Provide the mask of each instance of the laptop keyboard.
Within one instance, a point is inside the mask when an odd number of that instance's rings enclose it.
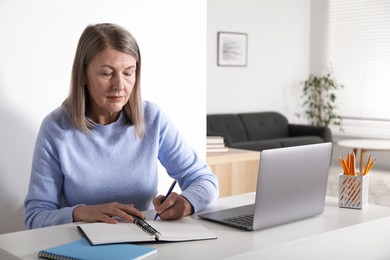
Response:
[[[244,226],[252,226],[253,222],[253,219],[254,215],[252,214],[248,215],[244,215],[228,218],[224,219],[224,221]]]

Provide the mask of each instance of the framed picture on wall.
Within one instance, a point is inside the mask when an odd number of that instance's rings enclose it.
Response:
[[[217,66],[247,66],[247,39],[248,37],[246,33],[224,32],[218,32],[218,44]]]

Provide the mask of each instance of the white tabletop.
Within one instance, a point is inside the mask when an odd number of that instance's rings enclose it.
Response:
[[[372,139],[351,139],[347,140],[342,140],[337,142],[337,145],[348,148],[356,149],[375,150],[390,150],[390,140]]]
[[[270,228],[257,231],[244,231],[239,229],[210,222],[205,220],[196,219],[202,224],[214,232],[219,239],[189,242],[173,243],[160,243],[162,244],[149,243],[141,244],[148,246],[158,248],[158,253],[147,259],[219,259],[236,256],[250,252],[276,246],[299,239],[303,239],[330,231],[339,229],[361,223],[376,220],[390,215],[390,208],[370,204],[363,210],[347,209],[338,207],[337,198],[333,197],[327,197],[324,213],[318,216]],[[77,223],[68,224],[32,230],[12,233],[0,235],[0,247],[23,259],[37,259],[37,254],[39,250],[55,246],[81,238],[81,234],[78,232],[76,227]],[[210,211],[254,203],[254,192],[245,194],[220,198],[205,211]]]
[[[292,257],[302,260],[318,260],[341,259],[368,260],[379,260],[390,259],[389,240],[390,242],[390,217],[387,217],[359,224],[301,239],[296,240],[270,247],[252,251],[242,254],[229,257],[232,260],[244,259],[246,260],[257,259],[268,260],[266,259],[279,260],[292,259]]]

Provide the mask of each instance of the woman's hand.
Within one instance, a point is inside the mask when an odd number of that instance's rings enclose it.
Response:
[[[164,195],[160,195],[154,198],[153,201],[154,206],[161,219],[168,220],[180,219],[186,216],[191,215],[194,211],[193,207],[189,201],[184,197],[174,192],[173,192],[165,199]]]
[[[98,205],[84,205],[76,207],[73,212],[73,221],[75,222],[79,221],[90,222],[103,222],[110,223],[114,224],[118,222],[117,217],[130,222],[133,222],[133,216],[137,216],[143,219],[146,217],[131,204],[122,204],[115,202],[111,203]]]

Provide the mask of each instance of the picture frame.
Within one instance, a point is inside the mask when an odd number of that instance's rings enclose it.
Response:
[[[217,66],[234,66],[243,67],[247,66],[247,46],[248,36],[246,33],[228,32],[218,32],[217,55]]]

